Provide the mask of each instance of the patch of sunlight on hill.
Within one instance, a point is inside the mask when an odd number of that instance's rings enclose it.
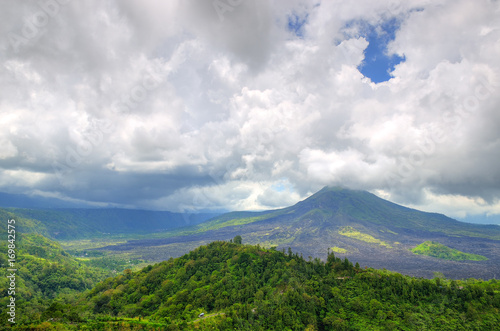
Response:
[[[214,224],[208,224],[207,226],[203,226],[203,224],[200,226],[201,230],[200,232],[211,230],[219,229],[224,227],[240,225],[243,225],[259,221],[268,218],[265,216],[257,216],[259,217],[239,218],[232,219],[230,220],[222,223]]]
[[[335,253],[347,253],[348,251],[347,249],[335,246],[333,247],[331,247],[330,250],[331,251]]]
[[[424,255],[447,260],[456,261],[464,261],[468,260],[475,261],[483,261],[489,259],[481,255],[466,253],[446,246],[437,242],[431,241],[426,241],[421,244],[410,250],[412,253],[420,255]]]
[[[349,226],[345,226],[347,227],[343,227],[337,232],[341,235],[369,243],[372,243],[387,247],[388,248],[393,248],[389,244],[368,234],[363,233]]]

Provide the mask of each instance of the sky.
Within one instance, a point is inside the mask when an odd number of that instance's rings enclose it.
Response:
[[[179,211],[262,210],[289,206],[330,184],[365,190],[400,204],[461,219],[469,217],[500,219],[500,3],[496,0],[322,1],[283,0],[279,1],[243,0],[136,1],[126,0],[45,0],[37,1],[2,1],[0,24],[0,192],[61,199],[96,206],[104,206]]]

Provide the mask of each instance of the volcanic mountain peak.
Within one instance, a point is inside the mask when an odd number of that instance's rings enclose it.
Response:
[[[383,199],[369,192],[360,190],[354,190],[343,187],[326,187],[304,200],[291,207],[292,210],[300,214],[309,212],[312,210],[320,210],[324,212],[328,212],[333,217],[344,216],[353,220],[368,221],[376,224],[385,225],[391,224],[396,226],[407,225],[408,218],[407,215],[412,214],[412,219],[427,216],[432,216],[442,218],[446,218],[444,215],[425,213],[412,209],[404,207]]]

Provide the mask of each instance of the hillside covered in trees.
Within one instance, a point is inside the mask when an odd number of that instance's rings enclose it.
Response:
[[[124,329],[147,330],[380,330],[458,330],[462,329],[493,330],[500,326],[500,284],[496,280],[484,281],[473,280],[459,281],[436,278],[432,280],[405,276],[383,270],[363,269],[346,259],[340,259],[330,252],[326,262],[313,258],[306,259],[291,250],[287,252],[240,244],[240,237],[234,242],[215,242],[202,246],[179,258],[168,260],[135,272],[126,269],[123,274],[107,279],[74,299],[55,299],[41,317],[30,322],[32,327],[40,326],[57,329],[120,330]]]
[[[30,324],[34,321],[44,321],[52,317],[50,307],[59,306],[62,302],[73,303],[75,297],[85,291],[93,288],[98,282],[118,273],[140,261],[125,261],[111,257],[97,255],[91,259],[74,257],[60,247],[59,243],[36,233],[25,233],[17,236],[16,245],[15,274],[15,286],[10,285],[11,278],[6,277],[11,275],[7,254],[7,244],[0,248],[0,308],[1,314],[0,331],[3,325],[11,325],[7,321],[8,317],[7,312],[12,290],[15,290],[15,303],[17,313],[16,324]],[[76,318],[77,314],[69,317],[68,312],[61,313],[68,318]],[[26,228],[26,224],[21,225]]]

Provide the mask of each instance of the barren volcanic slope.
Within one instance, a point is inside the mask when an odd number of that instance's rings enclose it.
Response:
[[[104,248],[111,250],[133,250],[144,258],[158,261],[184,254],[190,249],[212,240],[227,240],[237,235],[242,235],[244,243],[259,244],[267,247],[276,245],[280,250],[289,248],[306,256],[325,258],[329,249],[334,251],[337,256],[346,257],[362,266],[387,269],[414,276],[433,277],[433,272],[442,272],[447,278],[479,278],[486,279],[495,278],[500,275],[500,226],[470,224],[457,221],[440,214],[422,212],[395,204],[364,191],[325,187],[317,193],[293,206],[278,210],[257,213],[243,212],[228,213],[193,227],[170,232],[170,237],[163,239],[129,241],[125,244]],[[452,261],[412,253],[410,249],[426,241],[433,241],[462,252],[484,256],[488,260],[478,261]]]

